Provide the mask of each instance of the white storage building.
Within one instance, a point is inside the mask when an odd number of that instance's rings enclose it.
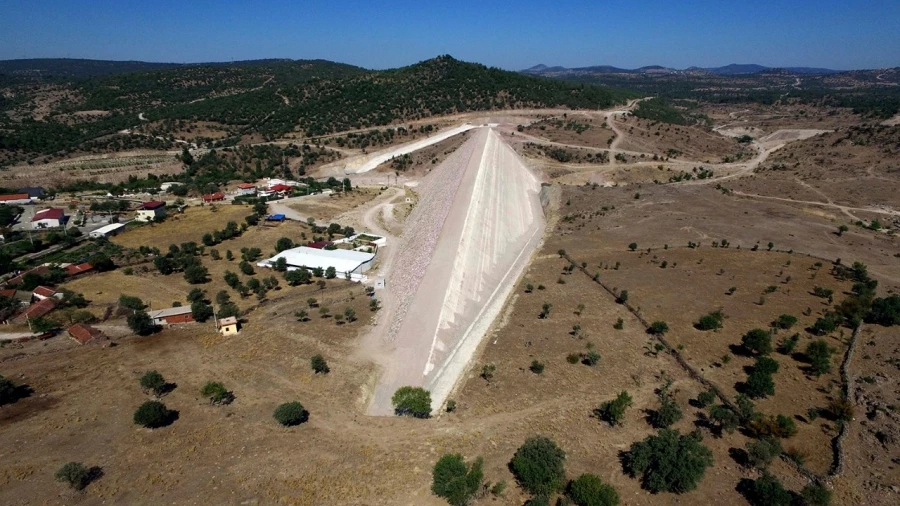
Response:
[[[285,258],[289,271],[303,267],[311,270],[317,268],[326,270],[330,267],[334,267],[338,278],[345,278],[348,272],[352,280],[363,281],[367,279],[364,274],[374,262],[375,254],[357,251],[336,249],[329,250],[306,247],[298,247],[283,251],[274,257],[259,262],[257,266],[271,268],[279,258]]]
[[[89,233],[90,238],[98,238],[112,236],[117,234],[122,231],[125,225],[121,223],[114,223],[102,227],[95,230]]]

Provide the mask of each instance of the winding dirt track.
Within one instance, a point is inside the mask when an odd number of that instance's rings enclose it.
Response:
[[[514,151],[491,128],[480,128],[460,150],[434,171],[420,202],[406,227],[388,283],[393,300],[389,318],[390,328],[383,337],[391,349],[369,410],[369,414],[386,415],[392,412],[390,398],[401,385],[423,386],[432,392],[432,408],[439,408],[458,380],[542,238],[544,219],[539,199],[540,183]]]

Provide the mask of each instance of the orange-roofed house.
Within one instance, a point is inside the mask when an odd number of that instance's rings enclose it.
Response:
[[[72,339],[83,345],[95,339],[104,337],[103,332],[95,328],[88,325],[79,323],[74,325],[67,330],[68,333]]]

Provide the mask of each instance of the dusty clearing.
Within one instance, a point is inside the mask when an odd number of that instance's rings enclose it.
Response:
[[[315,218],[317,223],[328,223],[336,217],[355,208],[364,205],[380,194],[380,189],[374,188],[356,187],[353,192],[327,195],[316,195],[304,197],[289,204],[289,207],[304,216]]]
[[[187,208],[183,214],[179,214],[172,211],[163,224],[145,225],[114,237],[112,241],[119,245],[131,248],[137,248],[142,245],[155,246],[163,250],[170,244],[179,244],[191,241],[202,244],[201,240],[204,234],[223,229],[228,221],[235,221],[239,225],[244,222],[244,218],[252,212],[249,206],[239,205],[219,204],[212,206],[192,206]]]

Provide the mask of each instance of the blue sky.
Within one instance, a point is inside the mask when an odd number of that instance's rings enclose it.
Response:
[[[400,67],[442,54],[508,69],[522,69],[540,63],[570,67],[603,64],[632,68],[654,64],[682,68],[693,65],[716,66],[732,63],[757,63],[770,66],[811,66],[844,69],[900,66],[900,1],[847,0],[639,1],[570,1],[566,0],[470,1],[319,1],[243,0],[223,1],[57,0],[1,0],[0,5],[0,59],[54,57],[183,62],[219,61],[265,58],[321,58],[372,68]]]

